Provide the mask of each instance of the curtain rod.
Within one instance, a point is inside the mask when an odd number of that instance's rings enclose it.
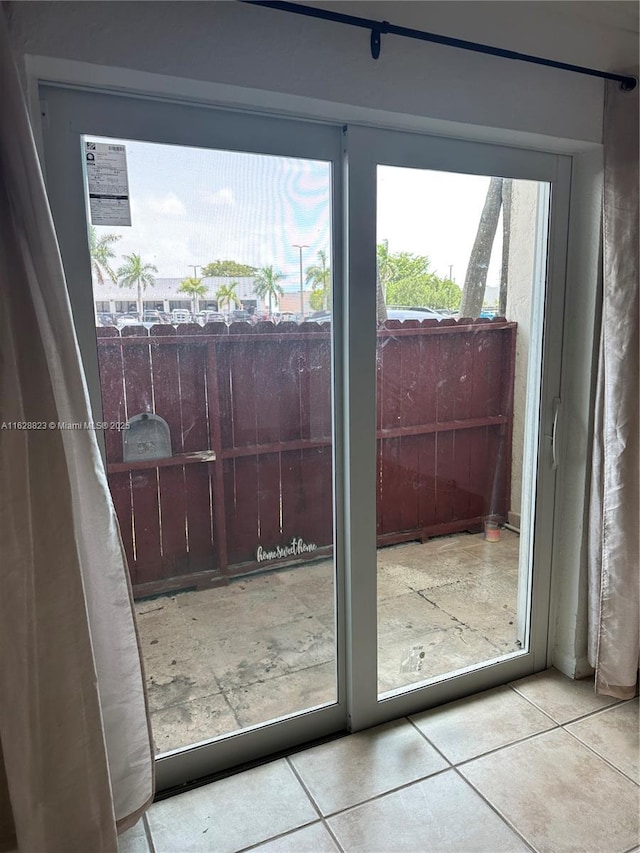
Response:
[[[332,11],[282,0],[239,0],[250,5],[261,6],[291,13],[330,21],[371,30],[371,53],[374,60],[380,55],[382,33],[396,35],[490,55],[508,59],[521,61],[610,80],[619,81],[622,91],[632,91],[637,85],[636,78],[543,58],[470,41],[440,35],[416,29],[394,25],[387,21],[379,21]]]

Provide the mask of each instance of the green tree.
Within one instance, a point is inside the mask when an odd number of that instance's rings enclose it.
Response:
[[[390,261],[390,256],[388,240],[384,239],[376,248],[376,317],[379,324],[387,319],[386,300],[386,290],[392,275],[392,267]]]
[[[281,297],[284,292],[282,287],[279,283],[285,276],[271,265],[260,269],[254,283],[254,290],[257,296],[262,299],[268,299],[269,309],[270,316],[272,312],[272,302],[273,298]]]
[[[207,287],[200,278],[194,277],[189,277],[182,280],[177,291],[189,294],[192,299],[192,307],[194,316],[197,312],[197,301],[199,297],[203,297],[207,291]]]
[[[388,240],[377,245],[378,301],[381,292],[386,306],[425,307],[436,309],[456,310],[459,306],[462,295],[461,289],[453,282],[448,279],[440,279],[430,268],[430,262],[427,256],[406,252],[393,253],[389,251]],[[378,320],[380,320],[380,312],[378,308]]]
[[[230,310],[232,302],[237,307],[241,306],[241,301],[236,294],[237,282],[233,281],[228,285],[222,285],[216,292],[216,296],[219,308],[226,304],[227,308],[227,312]]]
[[[121,239],[121,235],[109,233],[98,236],[95,226],[91,225],[89,229],[89,243],[92,273],[99,285],[104,286],[106,277],[116,284],[117,282],[116,274],[112,269],[109,262],[116,257],[115,253],[112,248],[113,244]]]
[[[394,306],[426,307],[438,309],[458,310],[462,296],[462,291],[455,283],[447,279],[443,280],[430,273],[389,282],[387,289],[387,305]]]
[[[331,298],[331,271],[327,263],[327,253],[323,250],[319,250],[317,254],[319,263],[315,265],[309,266],[306,270],[306,284],[311,286],[311,293],[309,299],[310,306],[316,311],[325,310],[330,306]]]
[[[258,270],[254,267],[239,263],[233,260],[216,260],[203,267],[202,272],[202,277],[249,277],[255,275]]]
[[[154,273],[159,272],[153,264],[143,263],[140,254],[133,253],[122,257],[125,263],[118,269],[117,274],[120,287],[129,288],[136,286],[137,290],[137,304],[139,319],[142,320],[143,308],[143,294],[147,287],[152,287],[155,283],[155,278]]]

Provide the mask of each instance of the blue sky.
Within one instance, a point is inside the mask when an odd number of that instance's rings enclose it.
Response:
[[[98,227],[98,233],[111,232],[123,236],[115,248],[119,256],[113,264],[117,268],[121,255],[136,252],[158,268],[158,277],[185,277],[193,274],[192,266],[229,258],[258,267],[272,264],[286,276],[282,283],[286,291],[299,288],[299,250],[292,244],[307,244],[303,251],[303,268],[316,263],[318,250],[330,248],[331,166],[325,162],[90,137],[85,139],[115,142],[126,145],[132,220],[131,227]],[[451,265],[454,279],[462,285],[489,178],[383,166],[378,170],[378,240],[388,239],[391,251],[406,251],[427,255],[438,275],[447,276]],[[499,279],[501,232],[499,227],[487,284],[496,286]]]

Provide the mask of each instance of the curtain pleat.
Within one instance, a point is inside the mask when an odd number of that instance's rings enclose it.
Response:
[[[125,559],[95,435],[91,429],[60,429],[57,424],[86,424],[92,421],[59,253],[27,114],[10,52],[4,21],[0,15],[0,684],[0,738],[1,748],[0,824],[7,838],[14,829],[19,851],[42,853],[69,851],[117,851],[116,832],[135,822],[153,797],[153,754],[143,677]]]
[[[638,192],[639,180],[638,157],[638,92],[623,92],[615,82],[607,84],[604,123],[603,268],[602,320],[595,416],[589,542],[589,660],[596,673],[596,692],[624,699],[635,695],[638,675],[640,632],[639,505],[639,341]]]

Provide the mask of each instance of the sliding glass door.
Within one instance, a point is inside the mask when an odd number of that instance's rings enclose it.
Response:
[[[546,660],[554,480],[550,442],[554,400],[558,395],[568,168],[557,156],[363,128],[322,125],[43,86],[47,180],[96,421],[108,425],[101,434],[106,468],[127,554],[144,659],[161,789],[340,730],[357,729],[540,669]]]
[[[49,182],[79,334],[86,340],[84,352],[97,420],[105,423],[103,456],[128,560],[146,674],[150,711],[161,785],[207,770],[213,744],[216,768],[343,727],[336,611],[337,587],[333,488],[335,459],[331,305],[340,263],[335,231],[340,193],[340,132],[338,128],[298,124],[96,95],[49,91],[46,97],[53,132],[61,144],[48,150]],[[316,307],[324,322],[304,322]]]
[[[363,128],[349,128],[349,284],[346,317],[353,370],[348,376],[347,468],[359,474],[350,481],[348,506],[359,538],[348,556],[352,654],[363,666],[350,671],[355,725],[365,726],[462,695],[545,665],[555,476],[551,442],[558,395],[569,169],[567,160],[555,156]]]

